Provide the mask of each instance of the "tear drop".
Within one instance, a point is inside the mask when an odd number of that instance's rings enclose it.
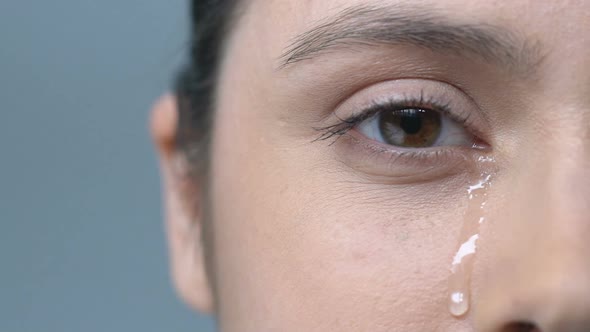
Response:
[[[486,219],[485,214],[485,209],[487,202],[488,190],[491,185],[492,173],[484,170],[490,170],[489,163],[493,162],[492,158],[483,160],[480,157],[476,181],[467,188],[467,196],[469,201],[466,213],[465,213],[463,226],[459,240],[459,244],[451,264],[451,273],[449,279],[448,304],[451,315],[458,317],[464,316],[469,312],[471,299],[471,289],[470,284],[473,267],[478,247],[478,241],[480,237],[480,225],[484,223]]]

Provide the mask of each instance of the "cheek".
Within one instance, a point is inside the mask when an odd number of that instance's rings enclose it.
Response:
[[[407,330],[435,330],[445,324],[456,324],[448,315],[446,296],[449,266],[462,224],[464,196],[458,185],[446,183],[399,187],[370,183],[357,178],[324,152],[328,148],[323,143],[291,144],[274,141],[271,128],[260,122],[246,121],[246,115],[219,113],[213,153],[212,193],[216,259],[221,324],[231,325],[244,331],[270,329],[306,331],[325,330],[392,330],[405,326]]]

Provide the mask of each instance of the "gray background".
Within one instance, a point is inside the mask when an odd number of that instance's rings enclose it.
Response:
[[[57,331],[213,331],[212,322],[189,311],[176,298],[170,286],[162,225],[157,167],[149,142],[146,119],[150,105],[169,85],[172,74],[184,58],[188,27],[187,0],[0,0],[0,328],[1,332]]]

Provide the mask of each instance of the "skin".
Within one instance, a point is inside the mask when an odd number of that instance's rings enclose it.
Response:
[[[541,332],[588,331],[590,324],[590,97],[590,1],[421,1],[402,3],[431,9],[450,22],[495,25],[539,46],[541,56],[532,73],[521,73],[515,68],[455,54],[442,54],[411,45],[343,47],[282,68],[280,59],[295,37],[348,7],[360,4],[391,5],[397,1],[315,0],[248,1],[244,7],[228,44],[220,76],[208,185],[188,176],[190,165],[174,145],[177,113],[173,96],[164,97],[154,108],[151,130],[160,155],[173,276],[181,296],[195,309],[216,314],[220,331],[528,331],[516,324],[529,321]],[[373,99],[395,94],[431,93],[452,85],[452,100],[473,115],[467,129],[484,142],[485,150],[451,146],[454,156],[433,161],[431,156],[392,159],[395,147],[378,144],[355,129],[336,140],[316,141],[319,127],[327,127]],[[468,286],[472,301],[469,313],[458,318],[449,314],[447,297],[451,263],[465,232],[480,216],[484,216]],[[466,189],[480,178],[481,173],[492,174],[485,210],[471,210]],[[480,155],[496,160],[491,165],[474,162]],[[206,245],[201,241],[204,224],[209,226]]]

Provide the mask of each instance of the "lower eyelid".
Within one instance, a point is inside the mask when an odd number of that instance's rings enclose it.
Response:
[[[337,154],[343,163],[353,170],[369,176],[378,178],[393,184],[413,183],[432,180],[464,172],[470,167],[470,161],[475,152],[473,148],[461,147],[449,147],[421,149],[417,150],[388,147],[376,142],[371,142],[355,129],[340,137],[334,146]]]

